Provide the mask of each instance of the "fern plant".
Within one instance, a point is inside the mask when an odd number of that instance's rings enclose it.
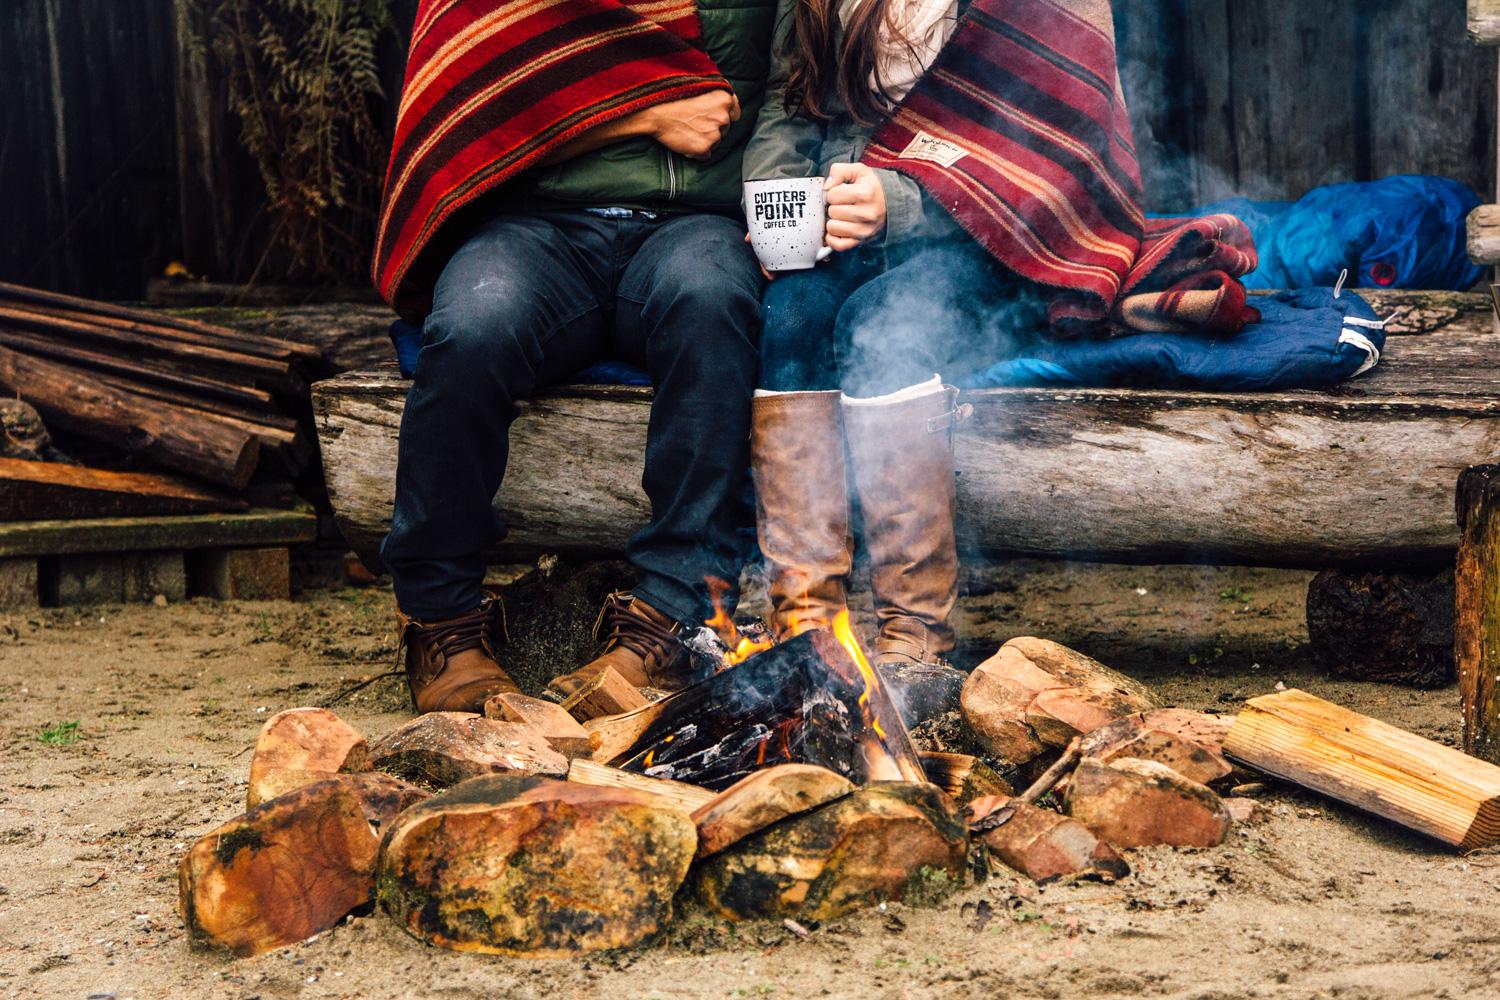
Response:
[[[176,0],[184,24],[196,24],[202,32],[188,58],[212,59],[214,72],[226,81],[229,109],[239,122],[241,142],[258,169],[266,193],[270,239],[253,276],[287,280],[351,281],[363,278],[373,240],[374,218],[388,146],[376,119],[383,96],[378,70],[377,45],[391,18],[386,0]]]

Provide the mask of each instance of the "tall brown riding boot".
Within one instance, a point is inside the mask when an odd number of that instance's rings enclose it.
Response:
[[[834,617],[846,608],[847,580],[852,564],[846,460],[839,391],[807,391],[756,395],[752,405],[752,472],[756,489],[758,537],[769,575],[769,590],[773,605],[772,628],[780,640],[814,629],[829,627]]]
[[[624,592],[609,594],[594,625],[593,637],[604,646],[599,656],[581,668],[553,679],[547,687],[551,694],[563,700],[585,686],[607,667],[612,668],[631,684],[639,688],[649,687],[665,691],[675,691],[698,679],[693,672],[691,655],[678,637],[682,625],[653,607],[641,598]]]
[[[498,598],[486,595],[479,606],[471,612],[441,621],[423,622],[408,617],[398,610],[399,640],[405,647],[405,665],[413,704],[419,713],[439,711],[480,712],[489,697],[502,693],[520,693],[517,685],[497,663],[494,651],[496,620],[503,613]]]
[[[954,530],[955,471],[951,429],[968,416],[971,406],[957,407],[957,390],[936,380],[885,397],[843,400],[843,413],[855,486],[863,515],[863,533],[871,564],[871,582],[880,630],[876,645],[876,661],[887,665],[941,662],[941,654],[953,648],[954,638],[947,620],[956,602],[958,566]]]

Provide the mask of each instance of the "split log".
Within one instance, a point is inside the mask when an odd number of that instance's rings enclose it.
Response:
[[[1471,40],[1480,44],[1492,46],[1500,45],[1500,0],[1468,0],[1468,32]],[[1476,262],[1485,263],[1500,263],[1500,259],[1485,260],[1475,257]]]
[[[783,764],[753,773],[698,807],[691,815],[698,829],[698,857],[702,858],[719,852],[755,833],[787,818],[803,814],[852,793],[856,788],[848,779],[823,767],[803,764]]]
[[[1480,205],[1471,212],[1467,219],[1467,251],[1470,259],[1476,263],[1492,266],[1500,264],[1500,205]],[[1494,16],[1496,28],[1500,28],[1500,4],[1495,4]],[[1496,32],[1495,40],[1500,43],[1500,32]],[[1475,2],[1480,0],[1471,0],[1471,10]]]
[[[557,704],[515,693],[502,693],[491,698],[484,704],[484,714],[489,718],[526,725],[547,742],[551,748],[569,759],[589,755],[593,752],[588,732],[565,710]]]
[[[49,432],[35,408],[18,399],[0,398],[0,457],[63,464],[75,464],[73,460],[54,446]]]
[[[1294,689],[1249,700],[1225,742],[1225,754],[1254,768],[1371,813],[1465,851],[1500,843],[1500,767]]]
[[[242,958],[298,942],[332,927],[351,911],[372,901],[379,844],[359,797],[339,778],[310,785],[264,803],[197,840],[179,865],[179,906],[190,940],[200,945],[224,947]]]
[[[645,707],[650,700],[612,668],[606,667],[584,686],[564,701],[561,706],[577,721],[584,722],[600,717],[616,715]]]
[[[1234,722],[1234,715],[1220,715],[1177,708],[1154,709],[1143,714],[1143,721],[1153,729],[1168,733],[1180,739],[1196,744],[1216,755],[1223,756],[1223,743]]]
[[[149,473],[108,471],[75,465],[0,457],[0,521],[7,522],[62,518],[131,517],[244,510],[247,505],[239,499],[214,492],[185,479]]]
[[[968,675],[961,670],[942,664],[904,663],[895,665],[882,664],[877,667],[882,681],[899,711],[904,722],[909,729],[949,712],[960,710],[961,691]]]
[[[67,366],[0,348],[0,386],[18,395],[37,408],[52,427],[71,431],[142,456],[152,463],[238,490],[247,485],[258,458],[258,443],[253,436],[211,415],[189,415],[156,400],[108,387]]]
[[[1168,729],[1153,726],[1149,720],[1154,713],[1142,713],[1118,719],[1090,733],[1085,741],[1084,758],[1106,763],[1123,758],[1129,758],[1152,761],[1168,767],[1185,778],[1203,785],[1210,785],[1231,775],[1234,769],[1220,752],[1180,736]]]
[[[1073,738],[1122,716],[1156,708],[1154,698],[1144,686],[1090,658],[1049,640],[1023,637],[1006,642],[995,656],[976,667],[964,685],[962,696],[963,714],[979,742],[1004,768],[1015,768],[1030,764],[1048,750],[1064,748]]]
[[[340,772],[361,772],[369,769],[370,760],[367,744],[363,736],[331,711],[320,708],[298,708],[277,713],[266,722],[258,735],[249,771],[247,807],[253,808],[262,802],[316,781],[324,780]]]
[[[1085,758],[1071,777],[1064,800],[1067,813],[1108,842],[1119,847],[1143,847],[1165,845],[1184,847],[1210,847],[1224,842],[1231,820],[1218,795],[1201,783],[1187,779],[1169,767],[1155,761],[1120,758],[1107,762]]]
[[[978,758],[966,754],[935,751],[921,751],[919,756],[923,769],[931,783],[939,787],[961,804],[966,804],[976,799],[990,796],[1014,794],[1014,789],[1005,779]]]
[[[715,798],[715,793],[695,785],[628,772],[586,759],[575,759],[570,762],[566,780],[591,786],[628,789],[652,796],[663,806],[691,813]]]
[[[1460,475],[1457,487],[1457,515],[1462,534],[1455,573],[1455,654],[1463,716],[1463,745],[1466,752],[1491,763],[1500,763],[1500,626],[1500,465],[1470,467]]]
[[[558,957],[637,944],[657,933],[670,917],[672,897],[686,876],[696,848],[696,834],[689,816],[677,809],[663,809],[650,797],[627,789],[603,788],[526,776],[499,775],[475,779],[408,809],[385,837],[378,874],[379,905],[407,932],[430,944],[447,948],[528,957]]]
[[[1111,882],[1130,875],[1129,865],[1114,849],[1077,820],[1005,795],[998,795],[975,800],[968,809],[972,835],[988,848],[993,858],[1038,883],[1067,879],[1095,878]]]
[[[591,753],[594,760],[603,763],[611,763],[629,752],[630,748],[640,740],[651,726],[667,711],[671,709],[670,699],[664,699],[635,710],[617,715],[600,717],[583,724],[590,741]]]
[[[565,777],[569,762],[526,726],[496,721],[474,714],[451,712],[432,712],[421,716],[376,743],[371,749],[371,767],[439,789],[482,775],[511,772]]]
[[[1426,689],[1446,686],[1455,678],[1454,629],[1454,570],[1446,568],[1432,573],[1327,570],[1315,577],[1308,588],[1306,612],[1310,646],[1328,673],[1336,678],[1400,684]]]
[[[696,864],[692,884],[694,893],[711,912],[730,919],[771,919],[828,920],[887,900],[898,901],[927,889],[956,888],[961,882],[968,851],[967,832],[954,803],[935,786],[898,783],[871,784],[814,811],[777,823]]]

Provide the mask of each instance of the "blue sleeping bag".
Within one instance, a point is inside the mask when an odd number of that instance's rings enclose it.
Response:
[[[1192,216],[1225,212],[1239,216],[1252,231],[1259,256],[1259,268],[1242,279],[1252,289],[1294,289],[1335,285],[1342,271],[1348,269],[1350,287],[1444,290],[1467,290],[1484,279],[1483,269],[1469,261],[1466,248],[1466,218],[1481,200],[1468,186],[1450,178],[1410,175],[1369,182],[1337,184],[1314,189],[1295,202],[1259,202],[1236,198],[1195,209]]]
[[[1250,303],[1262,312],[1262,319],[1229,338],[1211,338],[1177,334],[1136,334],[1109,340],[1039,344],[1028,349],[1023,357],[1001,361],[958,382],[964,388],[1039,386],[1169,388],[1203,391],[1261,391],[1326,388],[1368,371],[1378,363],[1385,341],[1384,324],[1364,300],[1347,291],[1336,297],[1330,289],[1317,288],[1253,297]]]

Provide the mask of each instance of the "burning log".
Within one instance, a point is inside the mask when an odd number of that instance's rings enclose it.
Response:
[[[501,722],[468,713],[436,712],[422,715],[380,741],[371,750],[371,767],[434,787],[445,787],[482,775],[509,772],[547,775],[561,778],[567,774],[568,761],[525,725]]]
[[[430,944],[452,949],[531,957],[565,957],[583,952],[631,946],[657,933],[670,917],[672,898],[686,876],[697,845],[693,822],[680,809],[660,807],[650,796],[626,789],[596,787],[529,776],[496,775],[475,779],[408,809],[386,836],[378,867],[378,904],[407,932]]]
[[[1119,847],[1141,847],[1161,845],[1188,847],[1210,847],[1222,843],[1230,828],[1230,817],[1217,793],[1156,761],[1121,758],[1107,763],[1085,757],[1070,780],[1064,803],[1068,814],[1107,841]]]
[[[692,816],[698,830],[698,858],[712,855],[777,822],[818,808],[853,792],[856,787],[846,778],[818,765],[783,764],[753,773],[698,807]]]
[[[515,693],[503,693],[490,698],[484,706],[485,715],[493,719],[526,725],[545,740],[551,748],[569,759],[590,755],[592,751],[589,735],[570,714],[557,704]]]
[[[329,778],[340,772],[361,772],[369,769],[369,751],[364,737],[332,712],[322,708],[299,708],[278,713],[266,722],[259,733],[250,767],[246,806],[253,808],[263,802],[300,787]]]
[[[857,645],[844,616],[833,634],[816,630],[776,646],[661,701],[634,743],[612,762],[624,769],[722,790],[756,770],[778,763],[815,763],[860,783],[886,780],[923,781],[927,780],[901,718]]]
[[[968,853],[968,833],[953,801],[929,784],[879,783],[861,788],[816,810],[779,822],[699,862],[693,875],[693,892],[711,912],[732,919],[833,919],[857,909],[888,900],[899,901],[929,878],[936,884],[955,888],[961,881]]]
[[[976,800],[969,807],[971,832],[1004,865],[1040,883],[1066,878],[1094,878],[1112,882],[1130,874],[1129,865],[1113,848],[1076,820],[1025,801],[999,795]]]

